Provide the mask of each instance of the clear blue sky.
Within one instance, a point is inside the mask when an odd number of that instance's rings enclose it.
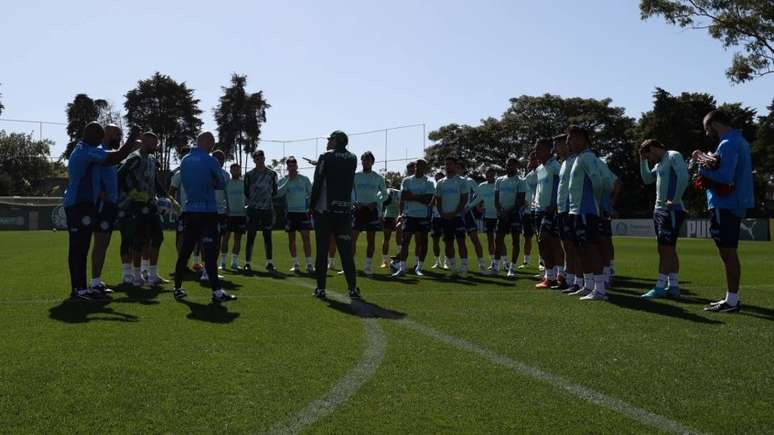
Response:
[[[713,93],[721,102],[739,101],[762,112],[774,96],[774,78],[765,78],[751,84],[731,86],[723,74],[733,55],[703,31],[680,30],[656,20],[640,21],[637,0],[475,1],[214,1],[49,2],[31,1],[6,3],[0,16],[0,90],[6,109],[2,117],[65,122],[65,105],[80,91],[122,106],[124,93],[157,70],[191,86],[200,100],[206,127],[213,128],[212,110],[232,71],[247,74],[250,89],[262,89],[272,106],[262,136],[266,139],[292,139],[323,135],[334,129],[358,131],[425,122],[430,130],[450,122],[476,124],[483,117],[501,115],[512,96],[551,93],[564,96],[609,97],[634,117],[651,107],[651,94],[657,85],[671,92],[696,91]],[[421,130],[409,129],[389,135],[392,159],[421,153]],[[371,148],[383,159],[384,135],[354,137],[355,151]],[[43,134],[57,141],[54,155],[60,153],[65,141],[64,127],[46,127]],[[288,146],[287,153],[313,157],[314,142]],[[0,122],[0,129],[32,131],[38,127]],[[282,156],[281,146],[264,144],[270,157]]]

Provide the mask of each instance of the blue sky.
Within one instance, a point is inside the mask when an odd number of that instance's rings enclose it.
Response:
[[[512,96],[547,93],[596,98],[610,97],[634,117],[651,107],[651,95],[656,85],[672,92],[697,91],[713,93],[721,102],[740,101],[763,112],[774,96],[774,77],[743,85],[731,85],[723,74],[733,55],[703,31],[681,30],[656,20],[640,21],[637,0],[539,1],[289,1],[138,1],[127,2],[81,1],[59,2],[17,1],[4,5],[0,21],[0,91],[6,110],[1,117],[65,122],[65,105],[80,91],[122,106],[124,93],[157,70],[191,86],[200,100],[206,127],[213,128],[212,109],[232,72],[247,74],[250,89],[262,89],[272,106],[264,130],[264,139],[289,139],[319,136],[336,129],[354,132],[424,122],[429,130],[450,122],[474,124],[486,116],[500,116]],[[389,133],[390,158],[420,155],[423,143],[420,128]],[[355,152],[371,147],[382,160],[384,152],[384,134],[352,137]],[[288,145],[285,153],[313,157],[314,141]],[[57,141],[55,154],[60,153],[65,141],[64,127],[46,127],[43,134]],[[0,129],[37,132],[37,126],[0,122]],[[264,143],[270,158],[282,156],[281,145]]]

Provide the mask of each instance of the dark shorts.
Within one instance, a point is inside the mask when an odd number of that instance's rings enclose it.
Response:
[[[677,242],[678,236],[686,215],[684,211],[655,210],[653,217],[654,226],[658,244],[661,245],[675,246]]]
[[[148,244],[156,248],[162,245],[163,239],[163,231],[161,217],[154,206],[140,206],[132,209],[134,229],[133,244],[135,250],[141,250]]]
[[[292,212],[288,212],[286,215],[286,232],[309,231],[313,229],[313,225],[311,217],[308,213]]]
[[[179,219],[179,223],[181,230],[182,236],[184,240],[195,240],[204,244],[211,243],[219,238],[219,216],[215,213],[183,213]]]
[[[517,235],[523,232],[523,221],[520,215],[518,210],[514,209],[509,216],[501,218],[497,220],[496,229],[496,233],[501,234],[508,234]]]
[[[248,231],[259,231],[272,230],[274,225],[275,218],[273,210],[261,210],[249,208],[247,210],[247,220],[246,225]]]
[[[552,237],[560,237],[560,231],[558,221],[558,216],[554,213],[548,213],[539,211],[535,213],[534,221],[534,225],[537,230],[539,238],[547,236]]]
[[[386,231],[393,231],[397,228],[396,227],[397,218],[387,217],[386,216],[383,220],[383,229]]]
[[[741,218],[733,213],[728,209],[719,209],[715,208],[710,210],[710,233],[717,247],[722,248],[737,248],[739,243],[740,233]]]
[[[478,220],[472,210],[465,213],[464,217],[464,221],[465,229],[467,233],[471,233],[479,231],[479,218]]]
[[[599,236],[598,232],[599,228],[599,219],[598,215],[586,214],[584,215],[571,215],[574,227],[574,240],[577,246],[584,247],[591,243],[596,242]]]
[[[497,219],[495,218],[484,218],[484,231],[488,234],[492,234],[495,232],[497,224]]]
[[[380,219],[378,210],[377,208],[371,209],[367,207],[358,207],[355,211],[353,218],[353,224],[352,226],[353,230],[360,232],[369,232],[382,231],[383,227]]]
[[[116,225],[118,217],[118,208],[115,203],[103,201],[99,201],[97,205],[96,223],[95,224],[94,231],[98,233],[111,233]]]
[[[534,235],[536,231],[536,227],[539,223],[535,221],[535,217],[534,212],[530,211],[524,213],[521,217],[521,231],[525,237],[530,237]]]
[[[443,235],[443,219],[439,217],[433,217],[431,220],[431,236],[434,238],[441,238]]]
[[[226,224],[226,231],[237,234],[241,234],[245,233],[247,224],[247,216],[228,216]]]
[[[455,240],[462,240],[466,237],[466,232],[465,223],[463,217],[459,216],[450,219],[441,219],[442,223],[443,235],[443,240],[447,242]]]
[[[598,231],[600,236],[604,238],[612,238],[612,218],[607,212],[603,212],[603,213],[599,220],[598,227]]]
[[[405,227],[404,231],[411,234],[418,233],[426,233],[430,232],[431,228],[431,223],[429,219],[424,217],[405,217]]]
[[[222,234],[226,232],[227,231],[228,215],[226,214],[218,214],[218,218],[219,232]]]
[[[567,213],[559,213],[557,216],[557,223],[559,228],[559,232],[561,240],[566,241],[574,241],[574,220],[572,216]]]
[[[66,219],[69,232],[74,233],[86,231],[92,232],[94,228],[97,214],[97,209],[92,203],[81,203],[66,207],[65,208]]]

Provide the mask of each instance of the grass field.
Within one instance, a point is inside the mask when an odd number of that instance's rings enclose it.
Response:
[[[157,291],[118,287],[114,302],[101,309],[62,301],[67,295],[66,232],[0,232],[0,263],[5,271],[0,286],[0,433],[242,433],[303,431],[313,433],[638,433],[688,431],[708,433],[774,433],[774,252],[772,243],[743,243],[743,312],[729,315],[705,315],[701,306],[724,295],[723,271],[711,241],[681,240],[683,301],[645,302],[638,295],[651,286],[656,262],[654,240],[616,239],[618,283],[607,302],[582,302],[554,291],[534,290],[533,268],[514,281],[472,274],[467,280],[449,280],[444,273],[390,280],[383,269],[372,279],[361,278],[360,285],[368,304],[351,305],[343,296],[326,303],[311,298],[312,279],[303,275],[272,278],[225,273],[228,286],[241,299],[222,308],[209,305],[209,290],[189,281],[189,302],[174,302],[170,285]],[[284,233],[275,236],[275,258],[281,272],[289,267]],[[121,271],[114,242],[104,278],[116,285]],[[174,263],[173,244],[166,242],[159,262],[167,274]],[[344,294],[344,278],[332,275],[329,288]],[[256,256],[263,259],[259,242]]]

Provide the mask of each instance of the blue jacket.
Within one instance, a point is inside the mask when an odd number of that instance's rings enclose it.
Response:
[[[728,209],[738,216],[744,217],[746,210],[754,207],[754,197],[752,167],[750,146],[739,130],[730,130],[721,136],[721,140],[716,152],[720,157],[720,166],[715,170],[701,169],[699,174],[716,182],[727,184],[734,184],[733,192],[725,196],[721,196],[714,193],[713,189],[707,189],[707,196],[708,208]]]
[[[181,181],[186,194],[186,201],[183,205],[183,211],[190,213],[217,213],[217,208],[215,193],[215,189],[224,189],[225,181],[220,165],[216,159],[200,148],[196,147],[186,156],[182,160],[180,165]]]
[[[68,186],[64,196],[63,205],[67,207],[82,203],[90,203],[95,204],[101,191],[101,165],[107,156],[106,152],[102,148],[98,148],[81,141],[75,147],[68,161]]]

